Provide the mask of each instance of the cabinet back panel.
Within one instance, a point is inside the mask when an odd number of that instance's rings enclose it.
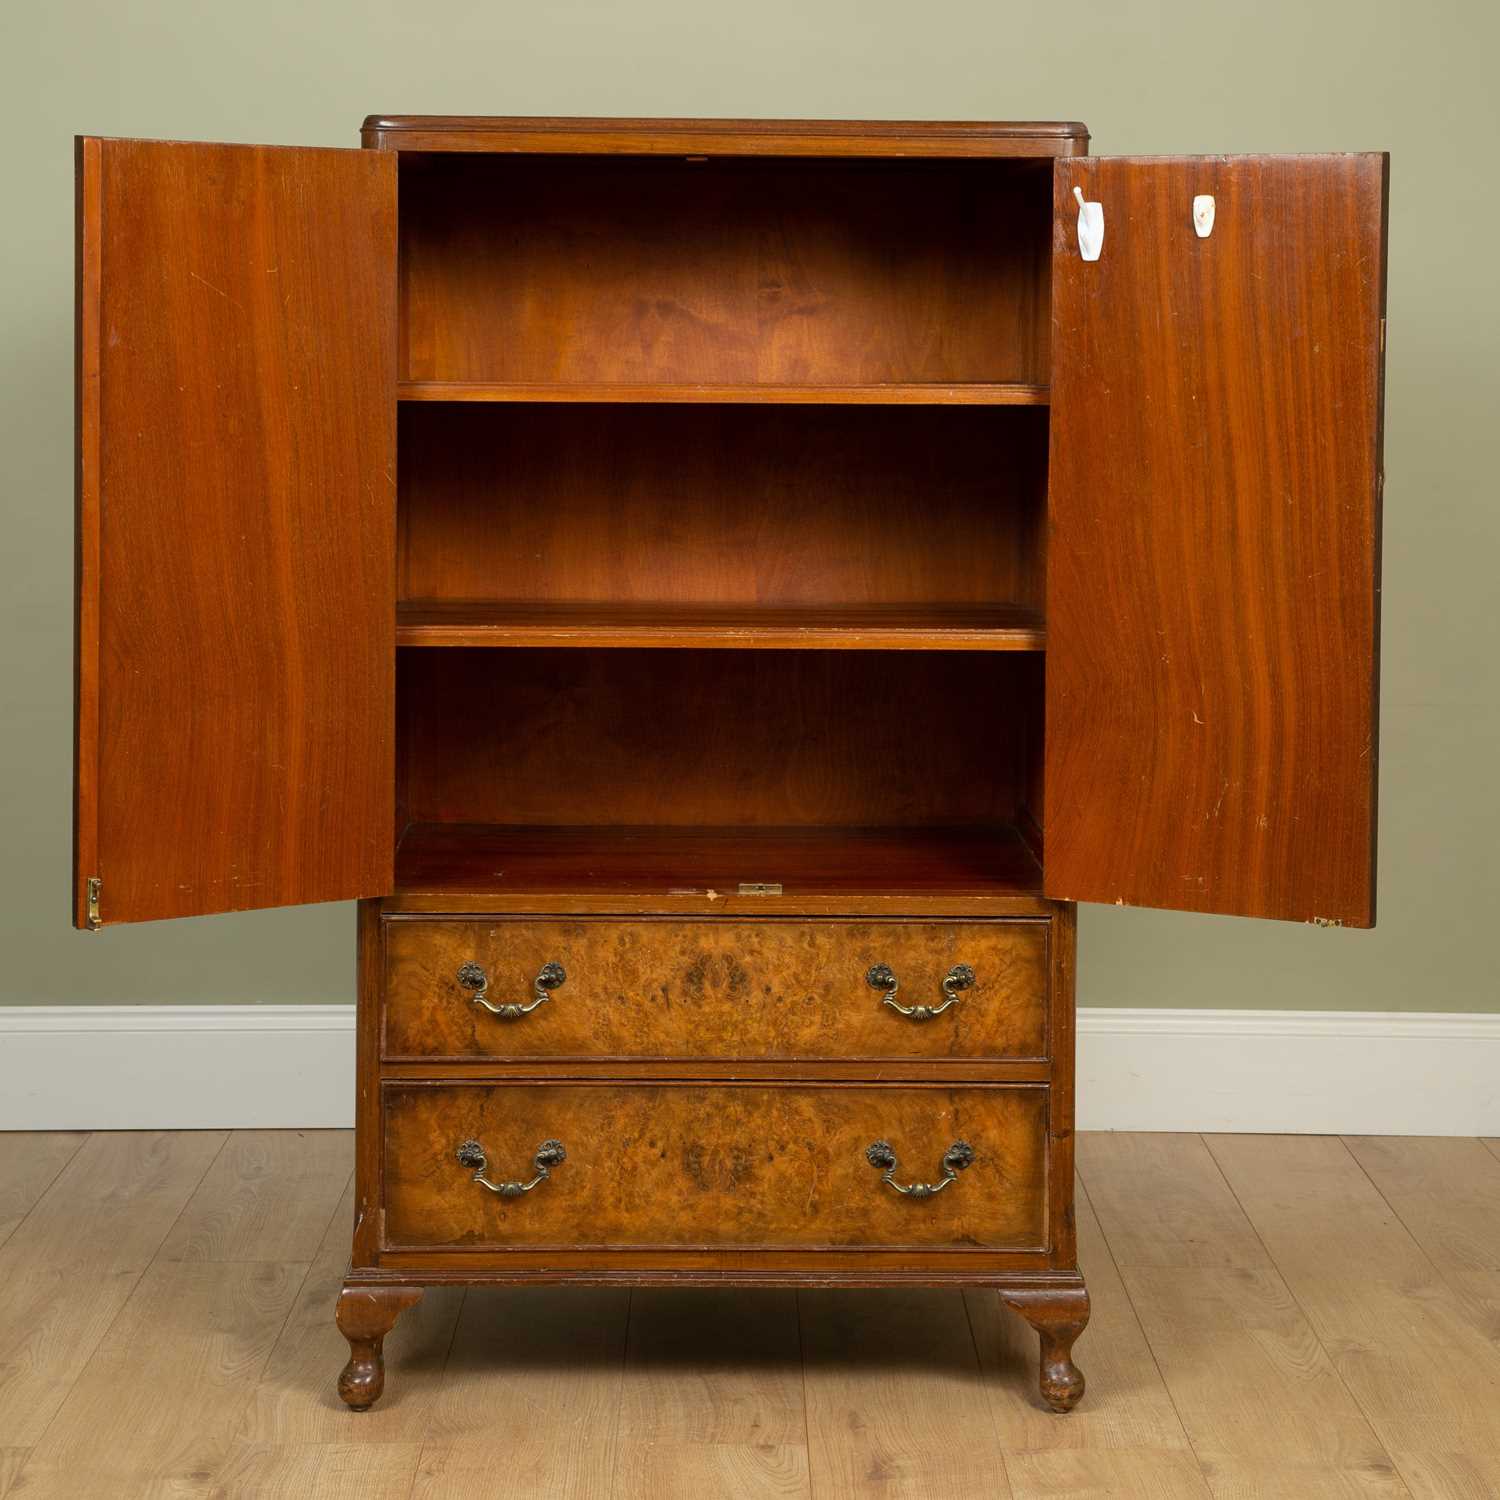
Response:
[[[1029,408],[687,407],[420,405],[401,412],[401,598],[577,602],[772,605],[1014,603],[1041,608],[1044,567],[1046,412]]]
[[[1047,382],[1049,348],[1050,164],[1030,162],[882,162],[402,155],[400,162],[405,378],[417,380],[732,383]]]
[[[577,825],[953,827],[1011,822],[1022,796],[1030,722],[1041,710],[1041,658],[1027,653],[455,649],[401,651],[398,669],[404,818],[413,822]]]

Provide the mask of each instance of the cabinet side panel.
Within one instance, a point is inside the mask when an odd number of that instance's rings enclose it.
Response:
[[[1055,343],[1049,488],[1046,887],[1052,897],[1363,926],[1374,922],[1381,369],[1383,344],[1386,158],[1377,155],[1072,160],[1056,164],[1053,298]],[[1074,189],[1103,208],[1104,238],[1098,261],[1081,260]],[[1211,233],[1195,225],[1195,199],[1213,198]]]
[[[98,858],[103,922],[258,908],[386,893],[391,885],[394,691],[395,165],[384,153],[117,141],[97,142],[98,431],[97,492],[98,748]]]

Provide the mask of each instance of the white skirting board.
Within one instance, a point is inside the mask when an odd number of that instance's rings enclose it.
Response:
[[[1093,1008],[1079,1012],[1079,1128],[1093,1130],[1500,1135],[1500,1015]],[[354,1017],[352,1005],[0,1007],[0,1129],[314,1128],[352,1125],[354,1090]]]

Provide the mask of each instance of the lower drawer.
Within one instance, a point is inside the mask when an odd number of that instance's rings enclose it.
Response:
[[[1046,1147],[1048,1091],[1040,1085],[592,1084],[401,1084],[384,1087],[384,1193],[387,1248],[931,1248],[1043,1249],[1046,1241]],[[896,1191],[916,1183],[940,1188],[934,1193]],[[547,1142],[561,1142],[566,1158],[540,1150]],[[884,1141],[895,1161],[876,1149]]]

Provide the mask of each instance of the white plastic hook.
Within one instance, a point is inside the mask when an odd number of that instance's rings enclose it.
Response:
[[[1215,200],[1212,194],[1200,194],[1193,198],[1192,213],[1194,227],[1197,237],[1206,239],[1212,234],[1215,216]]]
[[[1075,186],[1073,191],[1079,206],[1079,214],[1077,230],[1079,250],[1082,260],[1090,262],[1099,260],[1104,236],[1104,216],[1102,202],[1085,200],[1081,187]]]

